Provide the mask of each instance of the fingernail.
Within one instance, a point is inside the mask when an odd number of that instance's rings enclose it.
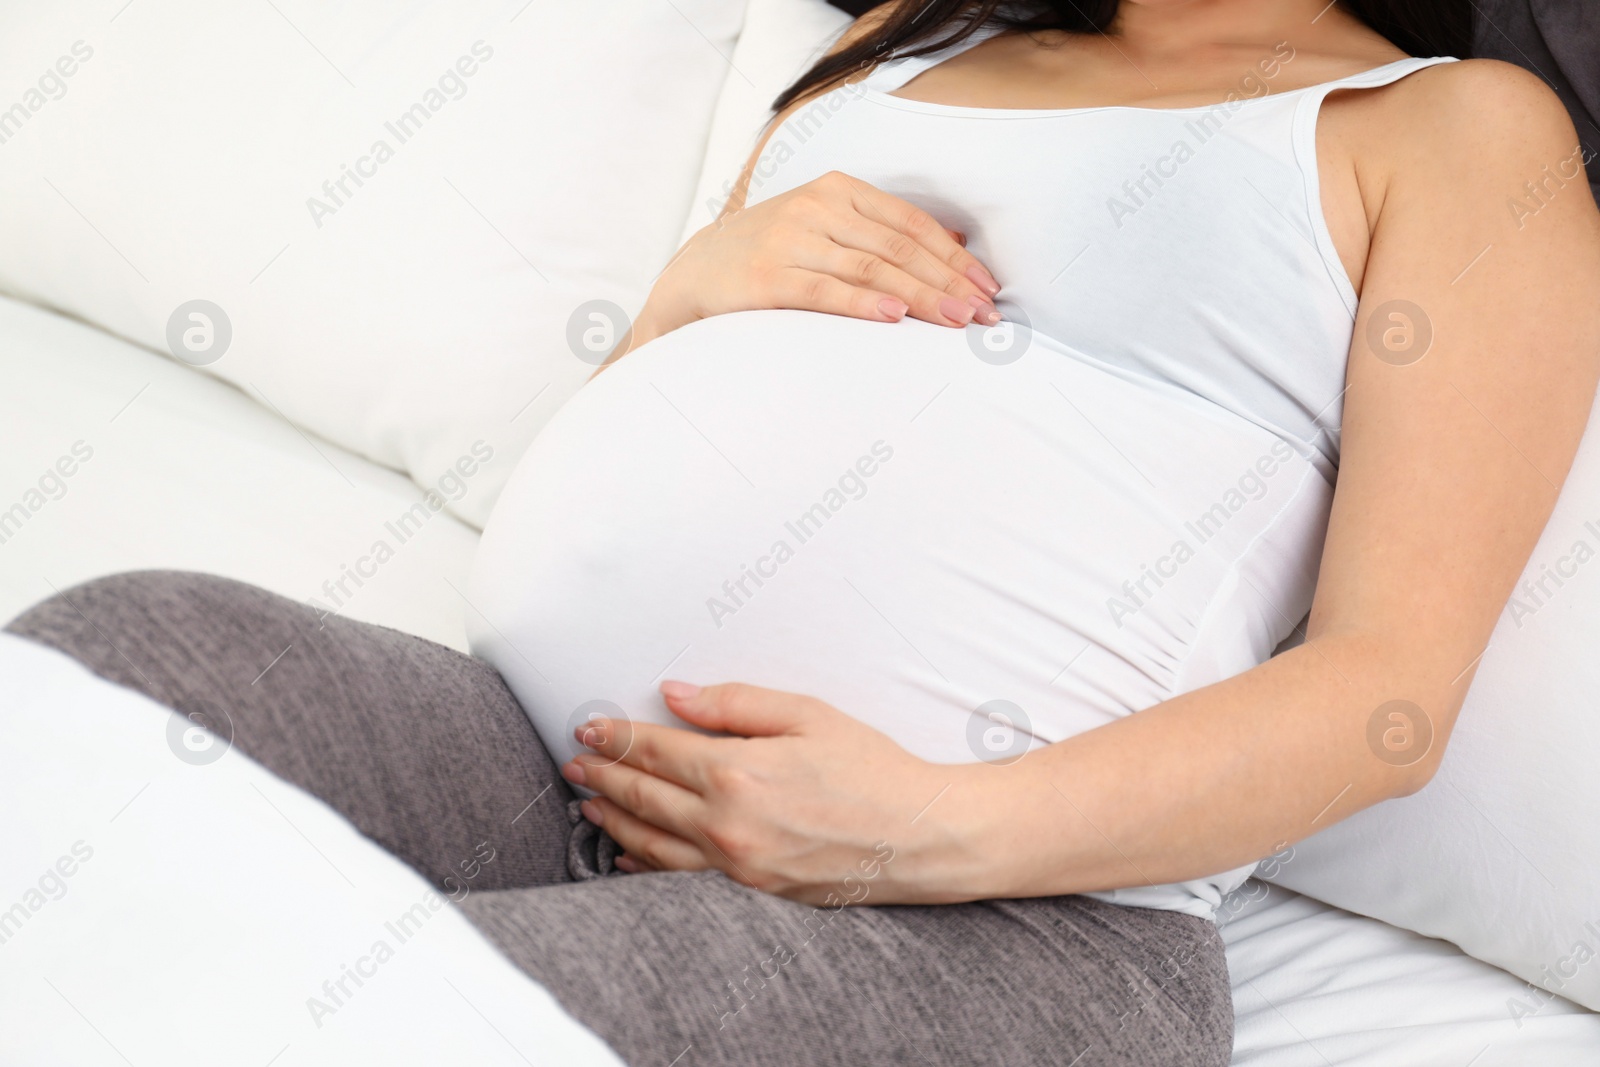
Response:
[[[615,866],[620,869],[628,873],[639,873],[639,868],[633,858],[625,854],[616,857]]]
[[[878,303],[878,308],[880,312],[892,321],[898,321],[904,316],[908,309],[906,304],[894,298],[885,298]]]
[[[960,325],[965,325],[971,322],[976,311],[972,306],[960,302],[952,298],[947,297],[940,300],[939,310],[942,315]]]
[[[690,699],[698,695],[701,690],[699,686],[680,681],[669,680],[661,682],[660,689],[664,696],[674,699]]]
[[[580,810],[584,818],[596,826],[603,826],[603,814],[596,804],[589,800],[584,800],[580,805]]]
[[[602,719],[591,719],[579,724],[574,730],[574,738],[581,744],[589,748],[596,748],[606,740],[610,724],[608,720]]]
[[[583,765],[574,760],[563,765],[561,769],[562,776],[570,783],[581,786],[586,784],[586,777]]]
[[[965,273],[967,277],[992,297],[1000,291],[1000,286],[990,273],[980,266],[974,265],[968,268]]]
[[[975,310],[974,321],[988,325],[992,325],[1000,321],[1000,316],[992,304],[978,296],[968,297],[968,302]]]

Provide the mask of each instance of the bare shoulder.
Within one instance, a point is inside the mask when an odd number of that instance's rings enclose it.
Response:
[[[1330,221],[1347,214],[1350,233],[1359,237],[1357,219],[1365,215],[1365,232],[1374,234],[1381,218],[1395,222],[1396,212],[1443,221],[1454,215],[1458,223],[1492,210],[1498,214],[1530,181],[1560,187],[1583,184],[1586,155],[1563,103],[1541,79],[1518,66],[1494,60],[1473,59],[1427,66],[1385,87],[1335,93],[1327,102],[1317,141],[1335,175],[1329,188],[1343,191],[1347,205],[1330,207]],[[1556,212],[1586,229],[1600,222],[1592,197],[1557,197],[1562,203]]]
[[[1378,142],[1387,144],[1395,176],[1451,174],[1452,184],[1469,189],[1475,183],[1499,183],[1505,175],[1532,169],[1531,178],[1545,165],[1553,166],[1580,152],[1576,130],[1562,102],[1540,78],[1518,66],[1496,60],[1472,59],[1425,68],[1373,95],[1363,123],[1372,131],[1389,130]]]
[[[1442,135],[1462,138],[1466,143],[1484,145],[1509,135],[1556,137],[1565,140],[1575,132],[1566,109],[1552,89],[1538,76],[1516,65],[1494,59],[1472,59],[1429,67],[1397,83],[1396,104],[1410,112],[1413,125],[1420,123],[1434,125]]]

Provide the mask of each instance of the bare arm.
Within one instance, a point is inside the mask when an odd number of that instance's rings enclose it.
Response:
[[[962,838],[987,842],[966,858],[977,870],[999,853],[1033,857],[1029,870],[1008,872],[979,892],[1067,892],[1181,880],[1248,862],[1379,801],[1416,791],[1436,770],[1480,655],[1550,513],[1583,431],[1600,372],[1600,214],[1580,177],[1562,190],[1547,182],[1547,205],[1529,218],[1526,187],[1574,156],[1578,138],[1556,100],[1534,77],[1504,64],[1473,61],[1423,72],[1402,99],[1415,119],[1384,142],[1383,188],[1349,365],[1339,481],[1306,643],[1248,672],[1053,746],[1010,770],[977,765],[953,790],[948,811],[1030,813],[995,826],[981,813]],[[1365,341],[1370,319],[1392,301],[1408,301],[1431,321],[1434,343],[1424,358],[1402,367],[1378,358]],[[1380,707],[1399,699],[1421,709],[1412,745],[1433,734],[1428,750],[1380,758],[1369,744],[1369,724]],[[1064,853],[1037,844],[1065,838]]]

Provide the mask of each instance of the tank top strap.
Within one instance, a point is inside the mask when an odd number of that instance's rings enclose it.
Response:
[[[1437,57],[1410,57],[1339,79],[1311,87],[1304,95],[1315,99],[1320,105],[1321,100],[1333,92],[1345,89],[1376,88],[1394,83],[1419,70],[1432,66],[1459,61],[1454,57],[1441,56]]]
[[[899,88],[921,73],[1001,32],[1004,27],[993,22],[979,27],[964,39],[932,52],[920,55],[888,59],[879,63],[868,75],[855,84],[877,91],[887,93]]]
[[[1391,84],[1421,69],[1458,61],[1455,57],[1412,57],[1296,92],[1290,139],[1290,150],[1304,182],[1305,207],[1313,221],[1314,239],[1350,315],[1354,318],[1357,312],[1358,298],[1342,267],[1321,208],[1320,173],[1316,148],[1317,124],[1322,105],[1328,95],[1339,90],[1375,88]]]

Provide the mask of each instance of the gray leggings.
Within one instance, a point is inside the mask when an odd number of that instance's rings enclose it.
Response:
[[[620,874],[572,808],[573,796],[498,674],[479,660],[397,631],[330,616],[244,583],[184,572],[136,572],[90,582],[30,609],[6,629],[71,654],[100,675],[213,725],[241,752],[322,799],[452,897],[485,935],[634,1067],[776,1067],[856,1064],[1222,1066],[1231,1055],[1232,1009],[1223,947],[1212,923],[1179,913],[1124,908],[1077,896],[940,905],[815,909],[742,887],[717,873]]]

